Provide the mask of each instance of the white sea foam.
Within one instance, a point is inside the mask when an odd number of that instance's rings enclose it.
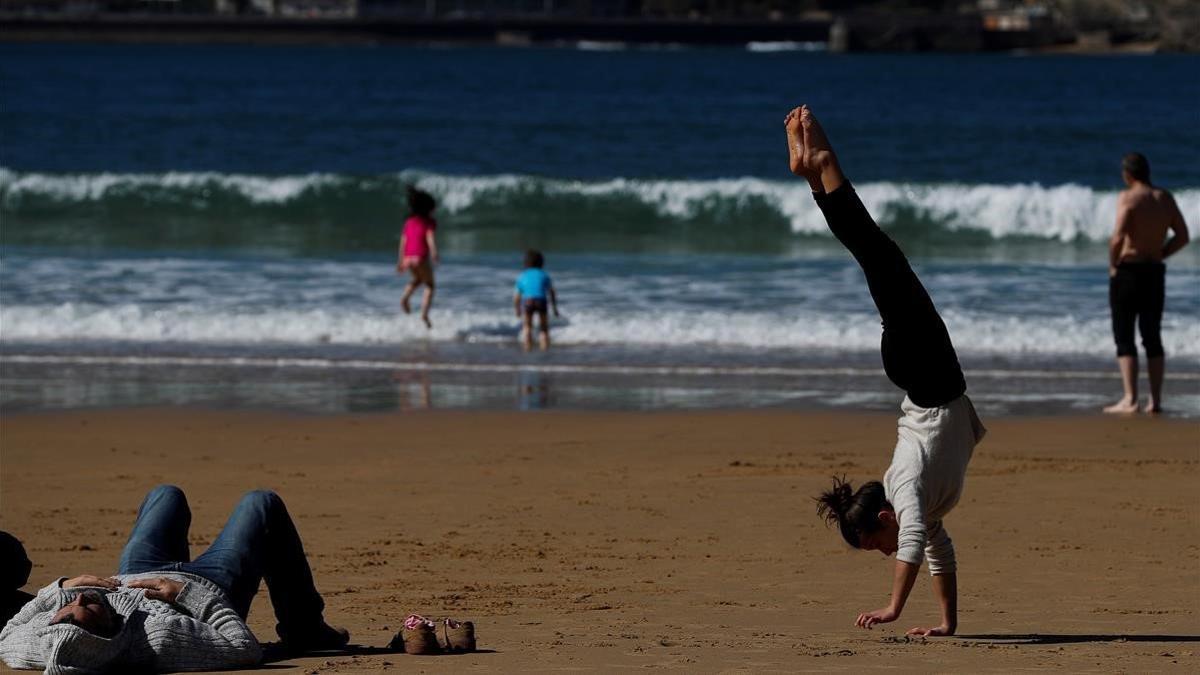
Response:
[[[347,345],[396,344],[429,339],[474,342],[506,342],[516,340],[517,324],[507,313],[487,313],[449,309],[437,311],[432,332],[410,317],[335,308],[236,312],[184,306],[161,308],[138,304],[103,306],[71,303],[54,306],[13,306],[6,303],[0,310],[0,341],[15,343],[49,343],[69,341],[118,341],[235,344]],[[800,350],[877,351],[881,334],[877,316],[866,314],[830,314],[798,310],[784,314],[761,312],[735,314],[719,311],[628,311],[592,310],[572,313],[569,322],[553,331],[559,344],[621,344],[634,346],[783,348]],[[944,312],[946,323],[963,353],[1013,356],[1067,354],[1105,357],[1112,353],[1108,320],[1070,316],[1022,318],[963,311]],[[1174,358],[1200,359],[1200,322],[1190,317],[1167,316],[1164,325],[1164,345]]]
[[[807,52],[820,52],[828,50],[828,43],[819,41],[753,41],[746,44],[746,49],[751,52],[767,53],[780,52],[802,51]]]
[[[580,40],[575,43],[575,47],[581,51],[623,51],[630,48],[630,44],[626,42],[613,41]]]

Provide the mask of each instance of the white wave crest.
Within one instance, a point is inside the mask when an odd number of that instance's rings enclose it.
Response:
[[[264,176],[210,172],[124,173],[66,174],[18,173],[0,167],[0,204],[8,204],[11,200],[27,195],[45,196],[62,201],[97,201],[114,195],[131,193],[146,189],[197,191],[203,197],[205,190],[222,190],[238,194],[255,203],[274,204],[285,203],[314,188],[336,184],[347,179],[333,174],[314,174],[287,176]]]
[[[884,226],[900,219],[904,210],[921,220],[931,220],[950,230],[981,230],[996,238],[1019,236],[1064,241],[1083,240],[1104,241],[1111,235],[1118,192],[1097,190],[1079,185],[1042,186],[1035,184],[995,185],[921,184],[874,182],[855,186],[866,206]],[[654,207],[663,215],[687,219],[715,200],[746,204],[749,199],[759,199],[778,208],[789,220],[793,233],[827,235],[827,226],[806,185],[795,182],[770,181],[752,177],[704,180],[643,180],[619,178],[593,182],[532,179],[514,175],[475,178],[432,175],[422,177],[422,184],[439,193],[450,212],[463,210],[476,203],[482,194],[494,191],[539,190],[551,195],[580,195],[597,197],[628,195]],[[1200,215],[1200,189],[1183,189],[1174,195],[1183,213]]]
[[[812,200],[806,185],[799,181],[775,181],[751,177],[699,180],[655,180],[624,178],[590,181],[552,179],[521,175],[460,176],[414,171],[366,179],[333,174],[313,174],[275,177],[237,174],[172,172],[160,174],[63,174],[20,173],[0,168],[0,208],[11,208],[23,196],[45,196],[63,201],[93,201],[141,190],[188,191],[185,200],[200,208],[213,191],[228,191],[265,206],[284,204],[314,190],[373,181],[371,189],[400,191],[405,181],[415,181],[437,196],[445,213],[457,213],[477,205],[486,197],[522,194],[595,198],[629,198],[650,206],[663,216],[688,220],[717,205],[747,206],[754,200],[779,210],[795,233],[828,236],[824,219]],[[856,185],[861,198],[883,227],[914,221],[950,231],[977,230],[996,238],[1023,237],[1063,241],[1086,240],[1096,242],[1107,241],[1114,221],[1118,192],[1070,184],[1053,186],[1033,184],[928,184],[893,182],[875,182]],[[1187,220],[1200,220],[1200,188],[1183,188],[1174,195]]]

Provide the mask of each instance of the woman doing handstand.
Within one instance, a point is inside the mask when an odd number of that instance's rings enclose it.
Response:
[[[881,483],[873,480],[854,490],[849,483],[835,478],[833,488],[819,496],[817,512],[829,523],[836,523],[844,539],[855,548],[897,555],[890,603],[884,608],[859,614],[855,625],[864,628],[898,619],[916,580],[923,557],[927,558],[942,616],[941,624],[932,628],[918,627],[907,632],[912,635],[952,635],[957,627],[957,585],[954,549],[941,520],[960,499],[968,463],[985,430],[965,392],[966,384],[951,339],[930,298],[898,246],[875,224],[843,172],[820,125],[805,105],[791,111],[785,119],[791,171],[807,180],[834,236],[847,248],[861,267],[883,323],[881,350],[885,373],[893,383],[906,391],[893,460]]]

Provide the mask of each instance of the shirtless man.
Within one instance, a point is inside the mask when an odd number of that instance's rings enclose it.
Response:
[[[1188,243],[1189,233],[1181,213],[1170,193],[1151,184],[1148,160],[1140,153],[1130,153],[1122,159],[1122,177],[1127,186],[1118,199],[1116,226],[1110,241],[1110,306],[1119,367],[1123,381],[1124,397],[1103,410],[1107,413],[1134,413],[1138,411],[1138,365],[1133,326],[1136,320],[1146,354],[1151,396],[1143,411],[1150,413],[1160,413],[1162,403],[1161,392],[1164,373],[1164,353],[1159,331],[1164,304],[1165,260]],[[1165,239],[1169,229],[1173,235]]]

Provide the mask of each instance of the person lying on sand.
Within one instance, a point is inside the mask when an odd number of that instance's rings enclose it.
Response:
[[[942,616],[939,626],[911,628],[909,635],[952,635],[957,627],[957,593],[954,549],[941,520],[961,498],[967,465],[985,430],[965,392],[967,386],[949,334],[934,304],[898,246],[877,227],[843,172],[824,132],[809,109],[801,105],[785,117],[791,171],[807,180],[833,234],[849,251],[861,267],[883,323],[881,347],[884,370],[891,381],[906,392],[893,460],[882,482],[870,481],[854,490],[849,483],[835,478],[833,488],[818,497],[818,515],[837,525],[845,541],[856,548],[897,555],[890,603],[886,607],[858,614],[855,625],[865,628],[898,620],[914,584],[923,558],[927,558]]]
[[[244,622],[261,581],[265,578],[278,622],[276,629],[287,652],[296,653],[341,648],[350,640],[348,631],[327,625],[323,618],[324,602],[317,591],[298,534],[281,498],[269,490],[246,493],[210,548],[192,561],[187,544],[191,513],[182,490],[166,485],[152,489],[144,500],[120,560],[118,576],[102,578],[90,575],[57,580],[44,588],[0,631],[0,658],[13,669],[44,669],[48,673],[209,670],[257,665],[261,658],[260,644]]]

